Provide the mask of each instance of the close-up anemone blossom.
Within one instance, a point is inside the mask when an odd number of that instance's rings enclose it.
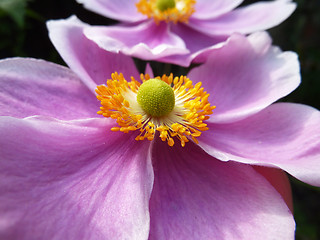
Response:
[[[51,41],[71,69],[45,61],[25,58],[7,59],[0,61],[0,194],[0,238],[14,240],[47,239],[104,239],[167,239],[294,239],[295,223],[293,218],[290,186],[285,171],[300,180],[312,185],[320,186],[320,176],[319,111],[306,105],[274,102],[293,91],[300,83],[299,65],[296,53],[283,51],[271,45],[270,37],[264,32],[245,37],[238,34],[232,35],[224,45],[212,52],[205,63],[192,69],[186,76],[153,76],[152,69],[147,66],[145,73],[139,74],[131,57],[105,51],[83,35],[83,25],[75,20],[67,28],[64,21],[50,21],[48,25]]]
[[[113,26],[88,26],[84,31],[85,36],[92,40],[105,50],[122,53],[146,60],[153,60],[187,66],[192,62],[202,62],[212,48],[220,47],[218,43],[224,42],[232,33],[249,34],[258,31],[266,30],[279,24],[289,17],[296,8],[296,4],[289,0],[263,1],[248,5],[239,5],[246,2],[242,0],[123,0],[119,1],[109,0],[76,0],[83,4],[85,8],[109,18],[117,20],[121,23]]]

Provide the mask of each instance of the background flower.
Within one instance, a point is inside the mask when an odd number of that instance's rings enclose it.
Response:
[[[246,34],[267,29],[278,24],[287,18],[294,10],[296,5],[288,0],[280,0],[265,2],[260,2],[250,5],[236,8],[243,1],[235,0],[231,1],[217,0],[213,1],[203,0],[197,0],[194,6],[195,12],[189,17],[188,22],[163,22],[156,23],[153,18],[150,19],[145,15],[138,11],[136,5],[139,1],[126,0],[122,1],[100,0],[78,0],[78,2],[83,3],[86,8],[110,18],[126,23],[120,25],[111,27],[93,26],[84,30],[86,36],[95,42],[101,47],[109,51],[122,52],[129,55],[146,60],[154,60],[177,64],[183,66],[188,66],[192,62],[197,62],[201,61],[195,57],[209,49],[216,44],[224,41],[234,32]],[[203,56],[200,60],[204,61]]]

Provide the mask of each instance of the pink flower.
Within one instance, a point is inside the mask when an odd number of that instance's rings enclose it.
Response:
[[[83,24],[76,22],[67,26],[63,20],[48,23],[52,41],[72,70],[45,61],[21,58],[2,60],[0,64],[0,204],[0,238],[13,240],[48,239],[94,239],[140,239],[293,239],[295,226],[291,209],[290,188],[282,169],[303,181],[320,187],[319,140],[320,112],[302,104],[282,103],[271,104],[294,90],[300,83],[299,67],[296,54],[282,51],[272,46],[266,33],[257,33],[246,38],[241,35],[234,35],[220,48],[215,50],[206,63],[190,71],[188,76],[195,84],[201,81],[206,91],[211,94],[207,100],[216,106],[210,118],[206,122],[209,130],[203,131],[196,144],[191,140],[181,147],[176,136],[172,148],[157,135],[151,140],[135,140],[141,131],[116,132],[110,130],[117,125],[116,120],[98,115],[100,104],[94,93],[97,86],[106,82],[112,72],[122,73],[125,79],[130,80],[130,75],[139,80],[139,75],[131,58],[124,55],[106,52],[83,35]],[[151,69],[147,68],[147,72],[152,75]],[[125,86],[118,82],[115,86]],[[121,96],[117,97],[122,103]]]
[[[79,3],[83,3],[85,7],[104,16],[120,21],[122,24],[114,26],[97,26],[87,27],[84,32],[87,37],[95,42],[101,47],[108,51],[119,52],[146,60],[154,60],[176,64],[183,66],[188,66],[192,62],[198,62],[203,61],[203,56],[198,60],[197,55],[203,55],[207,56],[212,46],[224,41],[233,33],[238,33],[247,34],[267,29],[276,26],[290,16],[297,5],[290,0],[279,0],[264,2],[263,1],[249,5],[236,8],[244,1],[240,0],[157,0],[123,0],[119,1],[109,0],[78,0]],[[157,6],[157,1],[167,5],[165,8]]]

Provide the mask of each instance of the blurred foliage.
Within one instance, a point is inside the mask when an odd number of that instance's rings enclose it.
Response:
[[[0,9],[10,16],[16,23],[19,27],[23,27],[24,23],[24,17],[27,4],[27,1],[29,0],[0,0]]]
[[[72,15],[76,15],[83,21],[91,24],[104,25],[109,25],[117,22],[103,17],[86,10],[74,0],[0,0],[0,19],[1,23],[0,34],[0,58],[13,57],[18,56],[39,58],[65,65],[49,40],[45,22],[51,19],[57,19],[66,18]],[[299,56],[301,67],[302,82],[299,88],[281,101],[287,101],[307,104],[320,109],[320,7],[320,0],[294,0],[298,5],[296,10],[290,18],[283,23],[269,31],[273,38],[274,44],[279,46],[284,50],[297,52]],[[296,237],[297,240],[320,240],[320,189],[316,188],[303,183],[295,179],[290,178],[292,185],[295,210],[295,218],[297,226]],[[176,70],[177,66],[172,66],[165,64],[160,64],[161,68],[165,71]],[[254,2],[258,0],[246,0],[243,4],[248,4]]]
[[[296,224],[296,240],[320,240],[320,188],[312,187],[295,179],[291,178],[292,188],[293,192],[294,208],[294,213]]]

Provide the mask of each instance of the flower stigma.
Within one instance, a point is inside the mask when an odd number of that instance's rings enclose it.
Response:
[[[195,10],[194,6],[197,0],[140,0],[136,5],[138,12],[139,12],[147,16],[154,19],[157,24],[162,21],[169,22],[175,22],[173,23],[181,22],[188,23],[189,17],[193,14]]]
[[[159,11],[163,12],[170,9],[175,8],[175,0],[157,0],[156,3],[156,7]]]
[[[108,79],[106,85],[99,85],[96,90],[97,98],[101,103],[100,109],[97,113],[108,118],[116,119],[118,126],[111,128],[112,131],[119,131],[126,133],[133,131],[138,131],[141,133],[134,139],[139,141],[144,139],[153,140],[158,131],[162,141],[166,141],[169,146],[173,146],[176,139],[180,140],[182,146],[191,139],[196,143],[198,143],[196,138],[200,136],[202,132],[208,130],[207,124],[203,122],[209,118],[215,108],[208,101],[209,94],[201,87],[201,81],[194,85],[190,79],[184,76],[174,77],[172,74],[150,79],[148,74],[140,76],[142,83],[131,77],[131,81],[127,81],[122,75],[116,72],[111,75],[112,79]]]
[[[153,117],[160,117],[168,115],[173,109],[175,104],[175,98],[173,89],[169,85],[163,81],[159,79],[150,79],[144,82],[139,88],[137,95],[137,101],[140,105],[142,109]]]

